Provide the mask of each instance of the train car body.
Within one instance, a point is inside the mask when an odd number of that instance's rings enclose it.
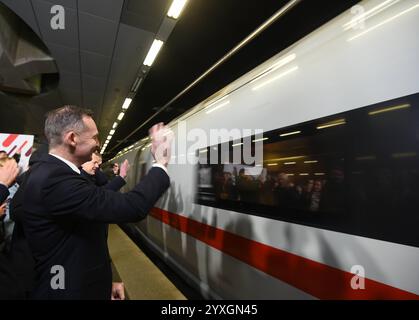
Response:
[[[364,1],[352,10],[344,13],[240,78],[170,123],[176,136],[186,137],[194,132],[204,132],[209,138],[213,129],[239,130],[241,136],[223,138],[217,142],[189,141],[186,149],[179,148],[179,140],[173,151],[173,160],[168,169],[172,186],[158,202],[147,219],[135,225],[135,230],[151,248],[207,298],[222,299],[417,299],[419,294],[419,182],[419,8],[419,1],[404,0],[400,1]],[[258,164],[228,164],[221,161],[215,164],[196,164],[179,159],[206,157],[212,149],[227,145],[230,153],[243,142],[246,133],[242,128],[263,130],[263,162]],[[144,140],[123,151],[114,161],[130,160],[132,167],[126,191],[151,167],[152,159],[148,142]]]

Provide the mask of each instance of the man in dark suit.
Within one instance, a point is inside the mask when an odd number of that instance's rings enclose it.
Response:
[[[72,106],[66,106],[49,112],[45,124],[45,134],[49,143],[49,154],[45,155],[32,167],[24,188],[23,217],[23,227],[35,261],[36,283],[32,297],[36,299],[109,299],[121,297],[123,292],[112,290],[111,268],[103,223],[134,222],[145,218],[154,204],[170,185],[170,180],[167,174],[166,167],[170,159],[171,131],[162,124],[154,125],[150,131],[153,143],[151,151],[156,162],[146,176],[129,192],[123,194],[107,190],[96,186],[80,174],[79,166],[91,159],[92,153],[100,148],[96,125],[89,111]]]

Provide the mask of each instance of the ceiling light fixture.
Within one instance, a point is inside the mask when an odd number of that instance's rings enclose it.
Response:
[[[124,112],[121,112],[118,116],[117,118],[120,122],[124,116]]]
[[[170,18],[171,17],[175,19],[178,19],[187,1],[188,0],[174,0],[167,14]]]
[[[163,41],[155,39],[145,59],[143,64],[147,66],[151,66],[152,65],[160,50],[163,45]]]
[[[123,111],[124,110],[127,110],[129,107],[132,101],[132,99],[130,98],[126,98],[122,106]]]

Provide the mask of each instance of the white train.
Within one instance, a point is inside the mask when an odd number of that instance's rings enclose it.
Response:
[[[344,13],[232,83],[169,124],[179,136],[179,123],[186,124],[187,132],[198,128],[210,136],[210,129],[264,129],[263,162],[251,165],[237,164],[170,164],[168,169],[172,182],[171,188],[159,201],[147,219],[135,225],[136,231],[172,267],[208,298],[221,299],[419,299],[419,94],[419,0],[374,1],[363,1],[354,9]],[[114,161],[129,159],[133,167],[127,190],[151,167],[151,157],[147,142],[143,139],[120,154]],[[206,157],[212,149],[227,145],[231,153],[242,141],[226,137],[218,144],[195,142],[196,151],[191,155],[174,149],[173,162],[183,157]]]

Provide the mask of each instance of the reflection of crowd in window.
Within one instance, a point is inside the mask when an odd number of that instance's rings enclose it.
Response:
[[[221,170],[215,173],[214,179],[214,183],[216,198],[220,200],[231,200],[265,205],[299,209],[312,212],[338,212],[342,211],[344,204],[344,191],[343,187],[344,177],[343,171],[339,169],[334,169],[326,176],[321,176],[316,179],[308,178],[304,180],[299,180],[297,184],[294,177],[282,172],[267,172],[266,167],[259,176],[247,175],[244,168],[238,169],[234,168],[233,172],[224,172]]]

